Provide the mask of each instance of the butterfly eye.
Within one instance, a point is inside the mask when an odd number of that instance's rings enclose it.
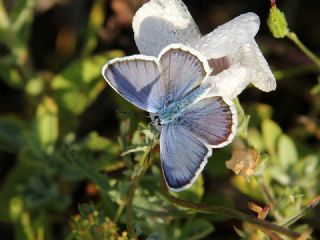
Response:
[[[154,115],[152,119],[152,125],[155,126],[156,129],[161,130],[162,126],[162,122],[159,117],[158,115]]]
[[[153,119],[152,123],[154,126],[158,126],[158,127],[162,126],[162,123],[158,115],[155,115]]]

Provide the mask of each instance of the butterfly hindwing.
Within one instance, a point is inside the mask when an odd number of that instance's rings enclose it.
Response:
[[[236,112],[231,102],[221,97],[205,98],[195,103],[187,109],[180,118],[162,127],[160,143],[160,151],[162,167],[166,182],[169,188],[174,191],[180,191],[190,186],[195,180],[207,162],[207,158],[211,156],[211,148],[224,146],[231,142],[235,135],[237,118]]]
[[[234,106],[230,100],[224,99],[221,97],[212,97],[208,98],[205,98],[195,103],[186,110],[180,120],[185,124],[187,128],[204,141],[208,145],[213,148],[225,146],[231,142],[235,135],[236,130],[237,126],[237,115]]]
[[[192,185],[206,164],[208,156],[211,156],[211,149],[206,146],[202,141],[183,124],[175,124],[174,123],[163,126],[160,139],[160,150],[162,170],[168,187],[173,191],[180,191]]]

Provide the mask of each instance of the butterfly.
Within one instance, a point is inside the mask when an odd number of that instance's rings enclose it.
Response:
[[[231,100],[218,96],[210,96],[210,89],[215,86],[208,80],[212,70],[209,66],[207,60],[199,53],[192,49],[181,44],[171,44],[163,49],[157,58],[152,56],[138,55],[113,59],[103,66],[102,74],[108,84],[124,98],[139,108],[149,112],[152,119],[152,123],[160,132],[160,158],[162,171],[168,188],[173,191],[181,191],[191,186],[202,171],[212,153],[212,148],[222,147],[230,143],[234,138],[237,126],[237,116],[235,108]]]

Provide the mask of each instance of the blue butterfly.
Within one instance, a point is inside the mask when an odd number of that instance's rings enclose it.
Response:
[[[209,91],[213,87],[208,78],[212,72],[205,58],[200,54],[192,49],[180,44],[171,44],[162,50],[158,58],[142,55],[137,55],[110,60],[102,69],[102,74],[109,85],[124,98],[133,104],[151,114],[152,122],[160,132],[160,154],[162,170],[168,187],[173,191],[181,191],[191,186],[203,169],[212,153],[212,148],[222,147],[230,143],[234,137],[237,125],[237,116],[234,106],[230,100],[217,96],[210,96]]]

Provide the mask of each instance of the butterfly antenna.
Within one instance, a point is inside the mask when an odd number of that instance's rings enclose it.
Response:
[[[137,117],[137,114],[133,112],[128,112],[117,109],[116,112],[120,113],[121,114],[129,115]],[[143,116],[150,119],[150,116],[147,115]]]

